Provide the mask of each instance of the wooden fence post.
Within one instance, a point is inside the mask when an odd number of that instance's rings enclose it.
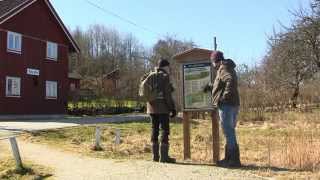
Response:
[[[16,163],[16,167],[18,170],[23,169],[23,165],[22,163],[20,154],[17,142],[15,137],[10,137],[9,139],[11,146],[12,150]]]
[[[119,145],[121,141],[120,138],[120,129],[116,129],[115,138],[115,144],[118,145]]]
[[[213,158],[213,163],[217,163],[218,160],[219,162],[220,154],[220,147],[219,130],[219,123],[217,115],[217,111],[215,110],[214,109],[211,113],[212,121],[212,136],[213,144],[212,142]]]
[[[95,144],[93,149],[97,151],[98,151],[102,150],[101,143],[101,131],[100,127],[96,127],[95,136]]]
[[[190,145],[190,115],[188,112],[183,112],[183,129],[184,145],[184,160],[186,160],[191,158]]]

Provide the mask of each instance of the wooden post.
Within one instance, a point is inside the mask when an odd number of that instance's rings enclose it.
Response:
[[[217,48],[217,39],[218,38],[214,37],[214,49],[216,52]]]
[[[16,163],[16,167],[18,170],[23,169],[23,165],[22,163],[20,154],[17,142],[15,137],[10,137],[9,139],[11,146],[12,150]]]
[[[189,117],[190,119],[189,115],[191,115],[187,112],[183,112],[183,129],[184,145],[184,160],[190,159],[191,158],[190,145],[190,124]]]
[[[101,143],[101,131],[100,127],[96,127],[95,136],[95,146],[94,144],[93,150],[99,151],[102,150]]]
[[[214,110],[211,112],[212,122],[212,136],[213,144],[212,142],[213,158],[213,163],[217,163],[220,157],[220,148],[219,131],[219,122],[217,116],[217,112],[218,111]]]
[[[119,145],[121,141],[120,138],[120,129],[116,129],[115,138],[115,144],[118,145]]]

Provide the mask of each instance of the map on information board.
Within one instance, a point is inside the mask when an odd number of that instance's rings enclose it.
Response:
[[[212,108],[211,103],[211,94],[210,92],[206,93],[203,92],[204,87],[211,82],[212,77],[211,76],[211,63],[199,63],[195,64],[187,64],[183,65],[183,83],[184,105],[184,109],[187,110],[195,110],[210,109]]]

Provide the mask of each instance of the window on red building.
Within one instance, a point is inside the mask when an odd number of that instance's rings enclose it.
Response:
[[[11,77],[7,76],[6,79],[6,96],[9,97],[20,97],[21,81],[22,80],[18,77]]]
[[[55,43],[51,42],[47,42],[47,59],[56,61],[58,57],[58,45]]]
[[[8,32],[7,43],[7,48],[9,52],[20,53],[21,53],[22,45],[22,35],[17,33],[12,32]]]
[[[49,99],[57,99],[57,82],[55,81],[46,81],[46,98]]]

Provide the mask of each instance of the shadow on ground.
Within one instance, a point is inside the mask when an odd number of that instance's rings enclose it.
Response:
[[[267,170],[277,172],[296,172],[296,170],[292,169],[278,167],[266,166],[259,166],[251,164],[247,165],[242,165],[241,167],[235,168],[226,168],[227,169],[236,169],[246,171],[260,171]],[[177,162],[175,164],[180,165],[184,165],[201,166],[216,167],[220,167],[219,166],[218,166],[214,164],[203,163],[185,162]],[[225,167],[221,167],[222,168],[224,168]]]

